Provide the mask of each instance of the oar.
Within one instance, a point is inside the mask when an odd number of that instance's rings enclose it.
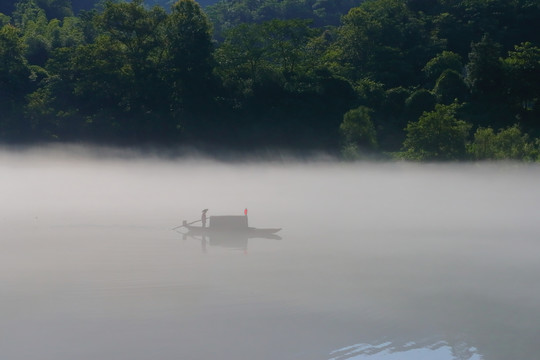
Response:
[[[203,220],[197,220],[192,222],[184,224],[183,224],[172,229],[170,230],[175,230],[179,228],[183,227],[187,225],[190,225],[201,221]]]

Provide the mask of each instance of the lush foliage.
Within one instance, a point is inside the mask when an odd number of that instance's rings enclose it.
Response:
[[[340,126],[340,130],[343,140],[343,155],[347,158],[353,159],[357,158],[361,158],[361,155],[372,151],[377,147],[376,133],[375,128],[370,116],[371,109],[361,106],[357,108],[349,111],[344,116],[343,121]]]
[[[104,1],[102,0],[36,0],[36,2],[41,8],[45,9],[47,13],[54,17],[58,16],[67,15],[78,14],[82,11],[88,11],[103,5]],[[0,4],[0,13],[9,14],[14,11],[17,3],[20,3],[20,0],[3,0]],[[162,7],[168,11],[175,2],[175,0],[144,0],[145,6],[150,7],[157,5]],[[203,7],[215,4],[220,0],[202,0],[197,2]],[[116,3],[120,1],[115,0]]]
[[[474,140],[469,146],[469,153],[477,160],[501,160],[506,159],[521,160],[525,160],[529,161],[538,159],[540,147],[538,139],[532,143],[527,134],[523,134],[518,127],[515,125],[506,129],[502,129],[495,133],[492,128],[478,128],[474,135]]]
[[[416,160],[458,160],[464,158],[466,151],[466,142],[471,125],[462,120],[456,119],[456,113],[458,109],[458,104],[447,105],[437,104],[434,110],[423,114],[418,121],[409,123],[406,128],[407,136],[404,143],[405,157]]]
[[[540,128],[540,32],[536,31],[540,16],[540,3],[535,0],[222,0],[204,9],[195,0],[114,1],[68,0],[20,0],[1,4],[0,25],[0,141],[5,142],[61,141],[86,141],[125,144],[188,144],[245,149],[259,147],[285,147],[299,149],[325,149],[354,159],[370,153],[388,154],[414,160],[538,160]]]
[[[228,30],[244,23],[259,23],[272,20],[310,19],[318,27],[329,25],[339,26],[341,16],[345,15],[350,9],[361,4],[365,0],[248,0],[220,0],[216,4],[209,6],[207,10],[211,19],[215,25],[216,34],[219,38]]]

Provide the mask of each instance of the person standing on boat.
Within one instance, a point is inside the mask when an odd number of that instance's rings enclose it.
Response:
[[[208,210],[209,209],[204,209],[202,212],[201,216],[202,226],[204,229],[206,226],[207,216],[206,214]]]

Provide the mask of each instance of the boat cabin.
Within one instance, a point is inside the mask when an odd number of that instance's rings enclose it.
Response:
[[[248,228],[248,216],[209,216],[209,228],[213,230],[218,230],[233,231],[244,230]]]

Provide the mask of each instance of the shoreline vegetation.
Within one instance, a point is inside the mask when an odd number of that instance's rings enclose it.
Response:
[[[322,154],[346,160],[472,161],[503,160],[534,162],[540,161],[540,33],[536,32],[540,17],[540,3],[536,0],[257,0],[224,0],[198,3],[192,0],[162,1],[16,0],[0,5],[0,145],[10,147],[49,144],[82,144],[145,149],[199,149],[200,153],[257,154]]]

